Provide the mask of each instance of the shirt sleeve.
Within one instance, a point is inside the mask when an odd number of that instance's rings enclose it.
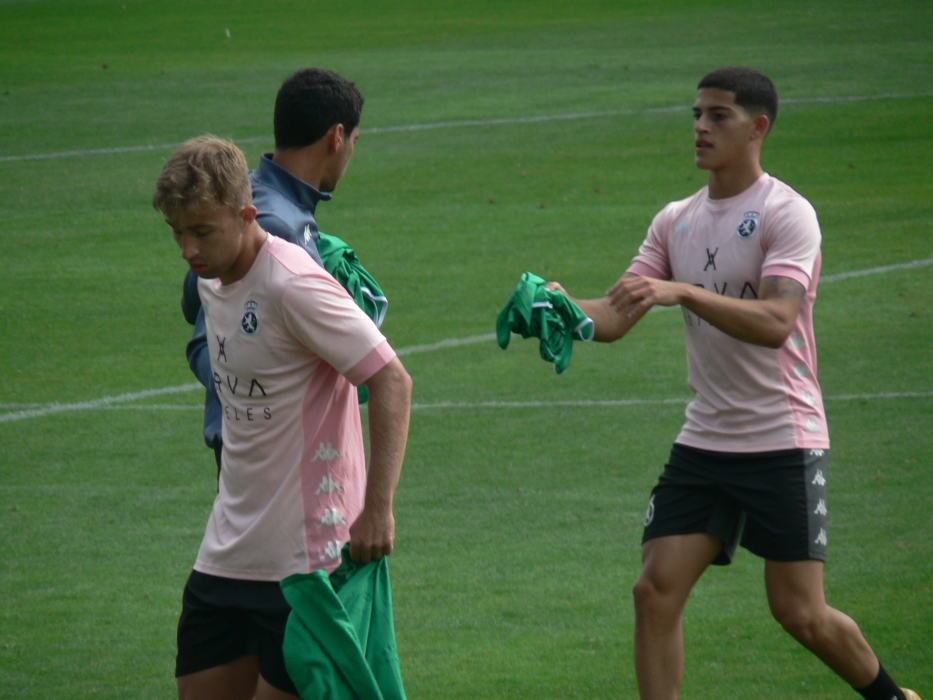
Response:
[[[372,320],[356,304],[346,291],[332,277],[323,274],[295,276],[288,284],[283,297],[283,315],[287,329],[300,342],[356,385],[362,383],[384,366],[396,355]]]
[[[641,276],[665,280],[673,279],[667,245],[668,210],[667,207],[655,216],[645,239],[641,245],[637,254],[626,272]]]
[[[771,276],[779,276],[788,277],[802,284],[805,288],[809,286],[816,261],[820,251],[821,234],[815,210],[806,199],[796,195],[767,212],[767,220],[762,220],[762,243],[765,255],[762,265],[762,277]]]

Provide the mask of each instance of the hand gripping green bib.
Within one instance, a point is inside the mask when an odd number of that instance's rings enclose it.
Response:
[[[406,700],[399,667],[392,612],[391,591],[386,558],[363,565],[351,561],[345,546],[342,565],[330,577],[323,571],[289,576],[279,584],[292,610],[287,622],[283,647],[286,668],[301,697],[310,700],[325,698],[333,700]]]
[[[506,350],[512,333],[520,334],[522,338],[536,337],[540,339],[540,355],[542,359],[554,363],[556,372],[561,375],[567,368],[571,359],[573,340],[591,341],[594,334],[594,322],[582,311],[578,305],[559,291],[546,289],[544,279],[530,272],[525,272],[506,304],[497,317],[496,326],[497,340],[500,347]]]

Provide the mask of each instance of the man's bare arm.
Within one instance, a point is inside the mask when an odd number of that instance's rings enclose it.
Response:
[[[577,304],[585,314],[594,321],[594,340],[601,342],[613,342],[623,337],[645,313],[630,315],[621,313],[613,306],[608,296],[594,299],[578,299],[567,293],[558,282],[548,282],[546,288],[554,290],[558,290]],[[634,276],[627,273],[622,279]]]
[[[762,278],[757,299],[739,299],[718,294],[690,284],[634,276],[624,277],[609,290],[607,297],[612,308],[621,314],[639,317],[654,305],[670,306],[681,305],[730,336],[748,343],[775,348],[781,347],[793,328],[806,292],[803,285],[787,277],[772,276]]]
[[[393,509],[394,494],[399,480],[407,442],[412,390],[412,381],[397,356],[365,383],[369,391],[368,414],[370,445],[370,457],[364,506],[363,510],[350,529],[350,557],[355,561],[367,562],[391,554],[394,548],[395,528]]]

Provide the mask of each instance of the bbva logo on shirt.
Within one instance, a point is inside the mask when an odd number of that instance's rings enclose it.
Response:
[[[258,304],[255,300],[250,300],[245,303],[246,311],[241,320],[241,329],[248,335],[253,335],[258,331],[259,321],[257,312]]]
[[[752,211],[754,212],[745,212],[743,221],[739,225],[737,229],[737,234],[743,238],[749,238],[754,234],[758,227],[758,221],[760,216],[759,212]]]

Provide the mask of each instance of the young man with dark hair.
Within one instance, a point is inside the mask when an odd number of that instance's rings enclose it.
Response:
[[[245,158],[235,145],[212,136],[189,140],[168,159],[157,182],[152,205],[165,216],[185,260],[198,278],[214,380],[222,405],[224,446],[219,488],[195,564],[184,593],[176,665],[179,698],[183,700],[269,700],[299,697],[281,649],[291,609],[278,584],[288,576],[338,569],[344,543],[349,542],[349,558],[366,563],[390,554],[394,546],[393,496],[400,476],[407,438],[412,381],[384,336],[341,286],[300,248],[268,234],[258,223]],[[369,425],[370,457],[367,474],[356,386],[364,383],[370,391]]]
[[[323,264],[318,249],[319,231],[315,216],[317,202],[330,200],[354,153],[364,99],[354,84],[334,72],[318,68],[305,68],[291,75],[283,82],[276,99],[274,113],[275,151],[261,156],[258,168],[250,173],[254,205],[258,209],[257,222],[265,231],[302,247],[315,262]],[[204,427],[205,443],[214,450],[217,464],[220,470],[222,445],[220,406],[213,384],[204,323],[197,291],[196,276],[189,271],[185,281],[182,305],[185,318],[196,327],[186,352],[191,369],[206,388]]]
[[[813,206],[788,186],[764,172],[760,165],[761,146],[777,115],[777,93],[771,80],[756,70],[741,67],[716,70],[701,80],[694,106],[695,164],[708,172],[708,185],[689,198],[669,204],[654,218],[645,241],[624,276],[601,299],[575,300],[595,323],[595,338],[608,343],[620,339],[653,305],[682,307],[687,338],[689,383],[695,394],[668,462],[650,498],[643,537],[643,567],[635,588],[635,667],[642,700],[673,700],[678,697],[684,669],[683,611],[692,588],[710,564],[729,564],[738,544],[765,559],[765,586],[771,612],[786,630],[868,700],[920,700],[913,691],[899,689],[884,670],[854,621],[824,601],[823,571],[827,541],[826,481],[828,476],[829,438],[816,370],[812,312],[821,265],[819,224]]]

